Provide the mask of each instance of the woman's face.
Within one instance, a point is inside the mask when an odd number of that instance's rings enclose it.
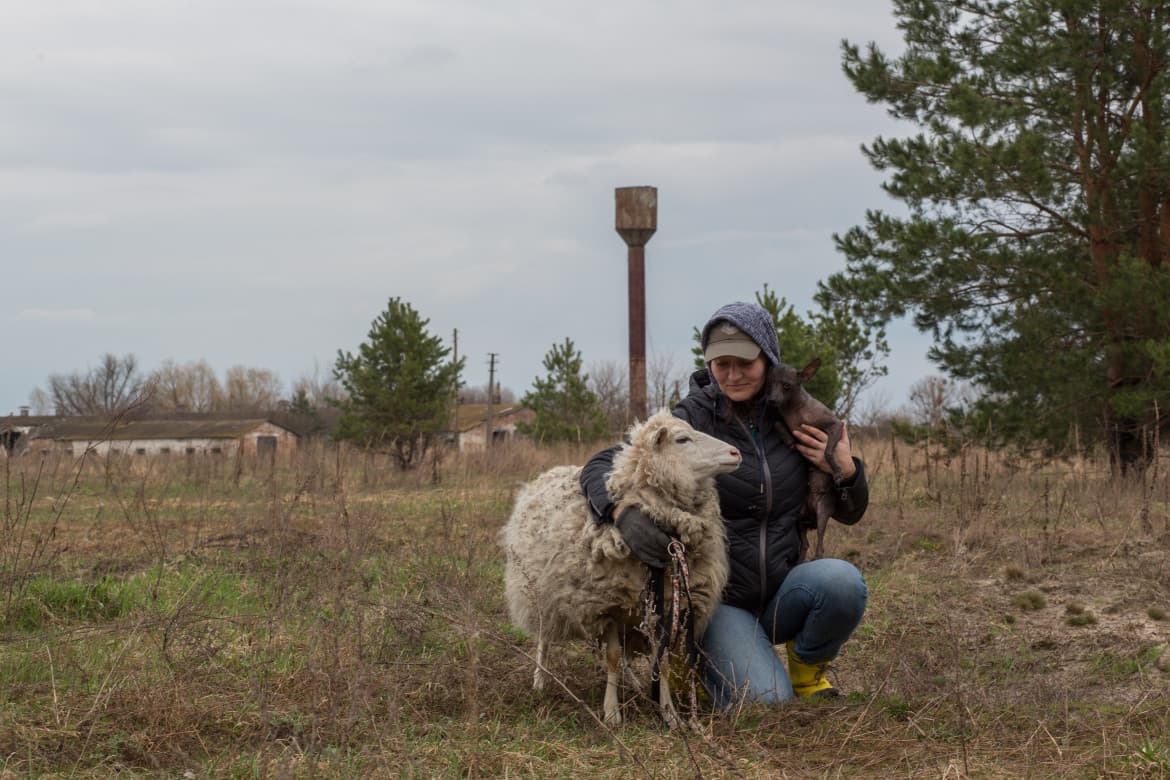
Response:
[[[724,394],[732,401],[743,402],[752,399],[763,387],[766,371],[766,361],[762,354],[753,360],[747,360],[731,356],[718,357],[711,361],[710,369],[715,380]]]

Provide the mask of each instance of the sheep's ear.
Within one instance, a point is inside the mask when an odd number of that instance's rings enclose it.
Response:
[[[814,357],[799,373],[798,375],[802,383],[811,378],[817,371],[821,365],[821,361],[819,357]]]
[[[654,438],[654,444],[655,448],[660,449],[665,445],[670,435],[670,431],[668,427],[664,426],[658,429]]]

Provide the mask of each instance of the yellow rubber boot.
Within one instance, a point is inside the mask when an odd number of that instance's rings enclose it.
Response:
[[[804,698],[813,696],[822,697],[834,697],[840,694],[829,681],[826,676],[828,662],[814,663],[807,663],[799,659],[793,648],[793,642],[789,641],[786,645],[789,677],[794,691],[797,697]]]

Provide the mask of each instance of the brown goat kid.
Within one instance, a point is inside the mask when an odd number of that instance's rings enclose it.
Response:
[[[805,508],[806,515],[815,517],[817,532],[816,549],[812,559],[821,559],[824,554],[824,535],[830,518],[835,508],[834,481],[840,481],[844,473],[833,457],[834,451],[842,436],[844,425],[825,405],[811,396],[802,385],[820,369],[820,358],[815,358],[800,371],[791,366],[781,365],[773,372],[766,399],[775,409],[784,424],[777,429],[791,447],[797,442],[790,432],[807,423],[829,434],[824,458],[832,470],[832,476],[817,468],[809,468],[809,485]],[[802,560],[808,556],[807,532],[802,530]]]

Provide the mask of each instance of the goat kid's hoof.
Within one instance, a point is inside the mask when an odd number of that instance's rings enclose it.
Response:
[[[617,726],[621,725],[622,721],[620,710],[616,709],[605,713],[603,721],[606,725]]]

